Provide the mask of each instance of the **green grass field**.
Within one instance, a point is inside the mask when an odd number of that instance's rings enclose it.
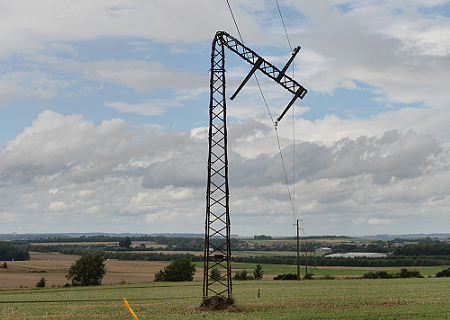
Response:
[[[202,282],[168,283],[150,283],[92,287],[66,288],[0,289],[0,316],[2,320],[11,319],[133,319],[120,300],[126,298],[139,319],[202,319],[206,318],[221,319],[384,319],[450,319],[450,278],[425,278],[419,279],[367,280],[340,280],[282,281],[233,281],[233,294],[240,311],[207,312],[197,310],[202,300]],[[62,302],[38,302],[56,300]],[[258,289],[261,295],[258,299]]]
[[[370,268],[365,269],[363,268],[355,268],[343,267],[341,268],[337,267],[323,268],[319,267],[315,268],[310,266],[308,268],[308,272],[318,276],[328,275],[339,276],[361,276],[368,272]],[[281,274],[292,273],[297,273],[296,265],[288,266],[289,265],[271,264],[262,264],[266,280],[267,279],[273,279],[273,276]],[[447,269],[442,267],[436,268],[432,267],[428,268],[414,269],[414,267],[408,267],[407,270],[417,270],[424,276],[433,276],[438,272]],[[253,263],[232,263],[232,271],[239,271],[245,269],[251,274],[257,265]],[[373,268],[372,271],[385,270],[393,273],[400,272],[400,266],[391,270],[386,270],[389,268]],[[203,262],[192,262],[198,267],[203,267]],[[301,265],[300,272],[303,276],[305,273],[305,267]]]

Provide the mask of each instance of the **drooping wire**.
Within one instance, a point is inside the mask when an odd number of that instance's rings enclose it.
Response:
[[[291,194],[289,186],[288,178],[287,177],[286,168],[283,156],[279,137],[276,123],[271,113],[266,99],[264,95],[259,81],[255,73],[254,76],[261,95],[266,107],[266,109],[272,122],[274,126],[277,140],[278,147],[282,164],[284,175],[287,191],[293,211],[294,219],[295,217],[295,208],[293,200]],[[241,41],[244,45],[244,41],[236,20],[231,7],[229,0],[226,0],[228,5],[229,10],[235,25]],[[279,10],[280,16],[282,11]],[[286,37],[287,35],[286,29],[285,27]],[[288,41],[290,45],[290,43],[288,37]],[[283,23],[284,26],[284,20]],[[277,4],[278,6],[278,1]]]
[[[278,1],[279,0],[275,0],[280,17],[284,28],[285,33],[289,46],[292,52],[292,49],[293,51],[289,38],[286,26],[282,15]]]
[[[244,43],[243,40],[241,33],[238,26],[237,22],[233,13],[233,11],[229,2],[229,0],[226,0],[228,5],[229,10],[235,25],[240,38],[241,42]]]
[[[296,219],[296,212],[295,201],[296,195],[295,191],[296,179],[295,180],[296,174],[296,169],[295,171],[296,165],[295,158],[296,154],[295,131],[295,106],[294,104],[292,108],[293,118],[292,123],[293,129],[292,127],[293,137],[293,180],[292,184],[293,192],[293,216],[294,222]],[[279,4],[278,0],[275,0],[276,4],[283,26],[286,38],[291,51],[292,53],[292,47],[284,20]],[[292,70],[293,76],[294,79],[295,67],[295,61],[292,66],[293,66]]]

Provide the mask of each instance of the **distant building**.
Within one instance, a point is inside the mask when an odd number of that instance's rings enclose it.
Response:
[[[332,251],[332,249],[327,247],[320,247],[322,248],[317,248],[316,247],[315,252],[326,253],[331,253]]]
[[[339,257],[348,258],[362,257],[375,258],[382,258],[387,257],[387,254],[385,253],[367,253],[356,252],[352,253],[338,254],[333,254],[327,255],[324,257],[331,258],[341,258]]]

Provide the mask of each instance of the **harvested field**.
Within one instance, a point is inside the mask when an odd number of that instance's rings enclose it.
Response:
[[[72,263],[80,257],[75,255],[64,255],[56,253],[30,253],[31,261],[14,261],[8,262],[8,269],[0,269],[0,287],[6,288],[33,287],[43,276],[46,280],[46,286],[48,287],[66,284],[68,282],[65,276]],[[144,283],[153,281],[155,272],[162,269],[170,263],[168,262],[136,261],[105,261],[107,272],[103,280],[103,284],[134,283]],[[394,272],[399,271],[399,267],[383,268],[355,267],[322,267],[315,269],[311,267],[310,271],[318,277],[325,275],[331,275],[337,278],[358,277],[362,276],[367,271],[385,270]],[[269,280],[273,279],[274,275],[295,272],[293,266],[281,265],[262,265],[265,272],[264,280]],[[256,264],[232,263],[233,272],[239,270],[246,269],[251,274]],[[425,268],[415,267],[412,269],[421,269],[421,274],[434,276],[437,272],[442,270],[442,268]],[[193,280],[202,280],[203,274],[203,262],[195,262],[197,270]],[[303,266],[300,273],[304,276],[305,270]],[[165,251],[162,253],[171,253]]]
[[[71,265],[80,256],[52,254],[41,254],[31,253],[31,261],[14,261],[8,262],[8,269],[0,269],[0,287],[7,288],[34,287],[43,276],[46,280],[46,286],[63,285],[68,282],[65,276]],[[133,261],[105,261],[107,272],[103,280],[102,284],[117,284],[125,281],[127,283],[136,283],[149,282],[153,281],[155,272],[167,266],[169,262]],[[197,271],[194,277],[195,280],[202,280],[202,269],[197,266]]]

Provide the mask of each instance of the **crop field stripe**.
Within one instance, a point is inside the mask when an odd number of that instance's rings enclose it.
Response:
[[[0,300],[0,304],[19,303],[56,303],[79,302],[115,302],[113,301],[123,302],[123,298],[115,298],[113,299],[78,299],[56,300],[9,300],[11,301],[4,300]],[[154,298],[137,298],[127,299],[127,301],[147,301],[168,300],[192,299],[200,299],[198,300],[205,298],[202,296],[185,296],[183,297],[176,297]],[[235,293],[234,296],[244,295],[244,293]]]
[[[0,301],[0,304],[5,303],[50,303],[78,302],[103,302],[118,301],[122,302],[124,300],[120,298],[116,298],[114,299],[92,299],[58,300],[18,300],[4,301]],[[128,299],[126,300],[135,301],[140,301],[161,300],[165,300],[188,299],[201,299],[201,297],[167,297],[165,298],[142,298]]]

